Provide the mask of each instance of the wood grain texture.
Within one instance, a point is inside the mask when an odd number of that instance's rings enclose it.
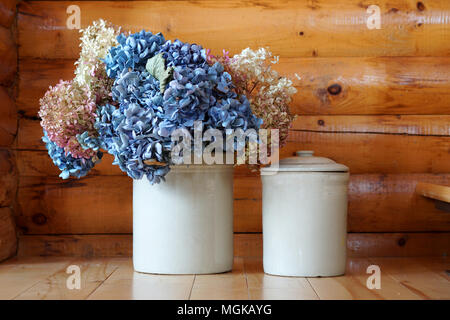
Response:
[[[386,57],[364,58],[357,57],[345,58],[330,58],[280,58],[280,64],[275,67],[280,73],[290,78],[298,90],[290,107],[292,113],[301,115],[310,114],[424,114],[450,114],[450,57]],[[75,59],[63,60],[56,60],[25,58],[20,60],[19,91],[17,102],[19,110],[29,117],[35,117],[39,108],[39,100],[44,94],[50,85],[55,85],[60,79],[69,80],[73,78],[74,65]],[[340,92],[332,91],[333,86],[338,86]],[[302,78],[297,79],[296,74]]]
[[[23,151],[16,151],[17,157],[17,165],[20,176],[42,176],[57,177],[61,171],[54,164],[46,151],[25,150]],[[102,160],[90,171],[89,175],[100,175],[105,176],[116,175],[121,176],[125,175],[118,166],[112,164],[114,157],[108,153],[104,153]]]
[[[288,137],[286,146],[280,152],[280,158],[294,155],[297,150],[314,150],[315,154],[332,159],[339,163],[347,165],[352,173],[441,173],[450,172],[450,137],[394,135],[385,135],[365,133],[361,134],[301,131],[291,131]]]
[[[250,299],[254,299],[297,300],[317,300],[319,298],[306,278],[294,277],[281,277],[264,274],[263,267],[263,262],[261,257],[244,257],[244,271],[246,276]]]
[[[450,137],[445,137],[365,134],[322,132],[299,132],[291,131],[287,144],[281,151],[281,158],[291,157],[297,150],[314,150],[316,155],[327,157],[344,164],[350,168],[350,172],[357,174],[376,173],[380,172],[388,174],[403,173],[443,173],[450,172]],[[58,168],[54,166],[46,151],[23,148],[17,150],[19,173],[23,176],[57,176],[59,172]],[[106,155],[100,164],[93,169],[92,173],[100,175],[120,175],[122,171],[117,167],[112,165],[112,156]],[[35,145],[41,149],[45,148],[42,142],[39,142],[42,136],[37,136],[31,140]],[[19,142],[24,134],[19,132]]]
[[[434,272],[425,266],[413,259],[387,258],[370,258],[370,261],[374,264],[379,265],[380,269],[387,273],[405,287],[423,299],[450,299],[450,281],[436,272]]]
[[[129,233],[132,229],[132,180],[125,176],[108,176],[98,177],[93,176],[82,179],[62,180],[58,178],[48,178],[22,177],[19,184],[17,214],[17,225],[26,233],[53,234],[100,233],[110,234]]]
[[[52,261],[51,261],[37,257],[25,258],[21,258],[20,261],[15,257],[0,264],[0,299],[4,300],[9,299],[13,299],[37,283],[45,279],[52,274],[60,270],[65,266],[67,266],[67,258],[52,258]]]
[[[317,131],[313,125],[309,124],[302,125],[301,120],[297,120],[295,127],[299,126],[308,127],[312,129],[295,129],[290,132],[287,145],[282,149],[280,154],[281,158],[291,156],[298,150],[314,150],[315,154],[331,158],[336,161],[348,165],[352,173],[443,173],[450,172],[450,135],[426,136],[406,134],[409,130],[424,131],[434,126],[433,118],[412,119],[404,118],[410,124],[401,129],[401,121],[395,130],[392,125],[381,125],[376,129],[378,122],[388,121],[392,118],[376,117],[366,120],[366,130],[359,131],[362,125],[357,122],[359,118],[353,119],[351,115],[340,119],[340,123],[335,122],[332,130]],[[22,150],[46,149],[41,141],[42,131],[37,120],[22,119],[20,121],[20,128],[17,140],[17,149]],[[442,116],[442,122],[436,119],[437,125],[435,129],[445,134],[447,127],[446,121],[448,117]],[[42,167],[42,174],[54,173],[50,167]],[[375,131],[393,132],[395,134],[379,134]]]
[[[107,235],[58,235],[50,236],[46,235],[34,236],[24,235],[19,238],[18,249],[18,257],[24,257],[43,256],[47,257],[52,256],[56,257],[60,256],[89,258],[96,257],[127,257],[132,256],[132,234],[125,234],[119,235],[109,234]]]
[[[450,137],[450,115],[353,115],[301,115],[296,118],[292,125],[292,130],[297,131],[327,132],[332,133],[360,133],[383,134],[442,136]]]
[[[0,207],[8,206],[12,205],[16,195],[17,183],[17,173],[13,151],[8,149],[4,149],[0,148]]]
[[[346,275],[337,277],[312,278],[294,277],[280,277],[263,274],[262,257],[234,257],[233,272],[210,275],[160,275],[134,272],[132,261],[130,257],[114,258],[97,258],[83,259],[67,257],[22,257],[8,260],[0,265],[0,299],[67,300],[81,299],[98,300],[138,300],[147,299],[156,300],[163,299],[168,300],[189,299],[194,300],[199,298],[227,300],[240,299],[298,300],[335,299],[339,300],[358,299],[383,300],[426,299],[448,299],[449,295],[450,283],[440,269],[449,267],[447,260],[433,257],[420,258],[349,258],[347,262]],[[369,289],[365,284],[368,278],[367,267],[374,263],[381,267],[381,288],[374,290]],[[66,270],[69,265],[78,265],[81,270],[81,288],[77,290],[69,290],[66,284],[68,276]],[[438,272],[435,266],[439,266]]]
[[[132,235],[127,233],[122,235],[24,235],[19,238],[18,257],[47,256],[97,257],[132,256]],[[450,246],[450,233],[349,233],[347,241],[347,253],[348,257],[364,258],[369,257],[409,257],[442,256],[448,255]],[[262,257],[262,234],[257,233],[245,234],[234,234],[234,256],[239,257]]]
[[[124,1],[104,2],[67,1],[49,2],[44,1],[20,3],[18,19],[20,51],[21,57],[76,58],[78,54],[78,31],[66,29],[66,6],[73,4],[79,5],[83,14],[82,27],[86,26],[96,19],[103,18],[121,26],[126,30],[137,31],[144,28],[157,32],[163,32],[168,39],[178,38],[190,42],[197,42],[220,53],[225,44],[232,54],[248,47],[271,46],[275,53],[285,57],[311,56],[447,56],[450,51],[450,45],[446,39],[450,32],[450,24],[448,19],[449,3],[445,0],[437,0],[418,8],[416,1],[410,0],[380,1],[382,28],[378,30],[368,30],[366,9],[369,5],[356,0],[349,0],[338,3],[330,2],[293,1],[285,2],[261,1],[257,3],[231,0],[232,1],[176,1],[170,2],[150,1],[128,2]],[[215,17],[206,21],[203,17]]]
[[[86,299],[108,279],[118,268],[119,264],[107,259],[97,259],[93,261],[85,259],[68,259],[67,264],[59,270],[46,278],[38,282],[25,291],[13,298],[16,300],[77,300]],[[80,267],[80,289],[69,290],[67,287],[67,282],[69,275],[66,271],[71,264]]]
[[[126,176],[121,176],[89,176],[80,180],[62,180],[56,177],[21,177],[18,194],[17,224],[27,234],[127,233],[132,232],[132,181]],[[432,231],[450,231],[450,223],[448,214],[435,208],[434,201],[415,194],[415,187],[418,181],[428,181],[434,183],[443,183],[450,179],[449,175],[418,174],[390,175],[370,174],[366,175],[351,175],[349,193],[348,230],[352,232],[388,232],[403,231],[407,232]],[[258,176],[245,176],[236,172],[234,186],[234,232],[262,232],[261,184]]]
[[[450,249],[450,233],[446,232],[440,233],[353,233],[349,233],[347,241],[347,246],[349,249],[348,255],[352,257],[394,257],[425,256],[448,256]]]
[[[422,182],[421,182],[417,184],[416,189],[417,193],[421,195],[429,198],[438,200],[450,203],[450,187],[448,186],[441,185]]]
[[[138,300],[152,300],[167,299],[176,300],[181,299],[185,300],[189,298],[192,287],[195,277],[194,275],[159,275],[139,273],[134,271],[131,259],[121,259],[117,262],[115,258],[112,263],[118,267],[97,289],[89,295],[88,300],[125,300],[129,299]]]
[[[189,299],[194,300],[219,300],[223,299],[228,300],[245,300],[249,299],[246,275],[244,272],[243,258],[235,256],[232,270],[233,271],[217,275],[196,275]]]
[[[18,223],[26,235],[23,241],[26,253],[34,254],[88,256],[123,254],[131,252],[126,233],[131,233],[131,180],[123,175],[108,156],[93,170],[92,175],[82,180],[61,181],[56,177],[58,172],[49,159],[40,140],[42,133],[37,115],[39,100],[50,85],[73,77],[74,63],[79,54],[79,31],[66,29],[66,8],[70,3],[81,6],[83,28],[100,17],[134,31],[144,28],[163,32],[167,38],[199,43],[219,54],[224,46],[234,54],[246,47],[268,46],[283,59],[277,69],[291,78],[299,90],[292,104],[293,113],[299,114],[281,156],[286,157],[301,149],[312,149],[319,155],[328,157],[349,166],[352,173],[349,192],[349,231],[378,233],[352,233],[349,238],[349,255],[424,255],[448,253],[450,221],[447,215],[435,208],[433,201],[419,196],[413,192],[418,181],[446,184],[450,179],[450,43],[446,40],[450,34],[450,2],[445,0],[423,1],[420,7],[415,0],[381,0],[382,30],[368,30],[366,24],[368,3],[352,0],[345,0],[338,3],[306,0],[274,2],[265,1],[259,2],[203,0],[199,1],[118,1],[110,2],[82,1],[22,2],[19,7],[18,25],[20,68],[17,103],[20,115],[18,135],[15,146],[21,183],[18,193]],[[235,232],[261,232],[261,185],[258,177],[239,168],[235,176]],[[0,54],[12,61],[0,69],[0,82],[10,83],[17,58],[4,48],[13,44],[10,31],[0,27]],[[263,252],[259,236],[243,234],[236,246],[241,253]],[[5,120],[9,131],[14,132],[14,114],[4,118],[1,112],[0,134]],[[70,234],[66,236],[38,236],[38,234]],[[5,21],[0,6],[0,25]],[[11,135],[5,135],[6,142],[11,143]],[[205,24],[205,16],[214,16]],[[3,191],[0,185],[0,204]]]
[[[0,85],[4,85],[8,86],[12,84],[14,80],[16,74],[17,68],[17,49],[13,37],[11,30],[4,27],[0,26]]]
[[[16,108],[15,104],[13,100],[8,93],[6,88],[0,85],[0,147],[8,147],[12,146],[17,130],[18,124]]]
[[[0,208],[0,262],[16,254],[17,248],[17,239],[14,220],[12,209],[8,207]]]
[[[11,27],[12,23],[13,23],[16,11],[16,6],[17,0],[2,0],[0,3],[0,26],[7,28]]]
[[[132,256],[132,234],[115,234],[103,235],[96,234],[92,235],[24,235],[19,238],[18,251],[18,257],[45,256],[66,256],[90,258],[91,257],[127,257]],[[261,256],[262,252],[262,238],[260,234],[234,234],[234,255],[239,257],[248,256]]]
[[[379,289],[371,290],[367,287],[367,280],[370,274],[367,273],[367,269],[372,263],[367,259],[359,259],[351,258],[347,262],[346,272],[344,276],[334,277],[328,277],[308,278],[308,281],[317,293],[321,300],[419,300],[423,298],[421,297],[400,284],[399,282],[382,269],[380,270],[381,282],[381,286]]]
[[[431,183],[448,183],[450,179],[450,174],[352,174],[350,178],[349,187],[348,232],[380,232],[411,231],[450,231],[450,219],[447,213],[437,209],[433,201],[415,194],[416,184],[421,181],[427,181]],[[262,202],[261,182],[259,176],[249,175],[235,175],[235,200],[234,205],[235,217],[234,224],[236,232],[262,232]]]

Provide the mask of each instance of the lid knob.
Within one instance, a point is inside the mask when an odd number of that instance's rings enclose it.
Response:
[[[314,152],[314,151],[307,150],[303,150],[301,151],[297,151],[296,154],[298,157],[306,157],[313,156]]]

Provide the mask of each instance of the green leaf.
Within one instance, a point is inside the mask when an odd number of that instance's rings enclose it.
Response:
[[[173,67],[165,68],[165,61],[163,57],[162,53],[160,53],[147,60],[146,66],[146,70],[156,79],[160,82],[160,93],[164,93],[167,83],[171,80],[173,72]]]

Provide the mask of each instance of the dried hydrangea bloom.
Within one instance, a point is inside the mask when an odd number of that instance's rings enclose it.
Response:
[[[261,121],[252,114],[249,103],[245,97],[239,97],[234,90],[230,75],[224,71],[223,66],[218,63],[209,65],[206,60],[206,52],[200,45],[185,43],[178,40],[166,41],[161,33],[155,34],[143,30],[128,36],[120,34],[118,38],[119,45],[112,48],[105,59],[107,74],[115,80],[112,90],[112,98],[119,104],[118,109],[111,105],[99,106],[96,127],[107,151],[115,156],[115,163],[133,179],[139,179],[145,175],[151,183],[159,183],[169,171],[171,149],[173,145],[170,136],[175,129],[184,128],[193,135],[195,121],[203,121],[204,129],[215,128],[223,130],[240,128],[244,130],[248,128],[259,128]]]
[[[65,152],[75,158],[82,158],[89,159],[96,155],[96,151],[89,149],[84,149],[79,142],[76,136],[85,132],[93,136],[97,135],[94,125],[96,114],[96,106],[91,93],[87,86],[83,87],[72,81],[61,81],[58,84],[48,90],[40,101],[41,107],[39,113],[41,120],[41,125],[47,133],[50,140],[55,143],[58,147],[63,148]]]
[[[259,118],[263,119],[262,128],[274,128],[279,129],[280,146],[283,146],[286,142],[290,127],[294,117],[289,111],[289,104],[292,100],[292,96],[298,91],[293,86],[292,81],[279,75],[276,71],[271,68],[271,64],[278,63],[278,57],[272,56],[271,52],[264,48],[260,48],[256,51],[246,48],[240,53],[230,58],[225,50],[222,57],[217,57],[212,55],[208,55],[208,59],[211,64],[219,60],[224,66],[226,71],[231,74],[237,94],[244,94],[249,100],[253,113]]]
[[[80,58],[75,63],[76,67],[74,80],[81,86],[88,86],[92,94],[95,95],[96,104],[103,104],[111,101],[110,94],[113,80],[106,75],[105,65],[102,60],[105,58],[110,48],[118,44],[116,37],[121,33],[119,29],[101,19],[86,28],[79,31],[82,33],[80,46],[81,48]]]
[[[44,135],[42,139],[46,146],[49,155],[55,164],[61,171],[60,178],[67,179],[72,176],[73,177],[80,178],[88,174],[89,171],[94,167],[96,163],[100,162],[103,155],[99,150],[93,157],[89,159],[81,158],[75,158],[65,152],[65,151],[50,140],[47,134],[44,129]]]

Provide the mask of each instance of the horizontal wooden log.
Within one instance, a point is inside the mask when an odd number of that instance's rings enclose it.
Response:
[[[446,136],[450,137],[450,115],[380,115],[376,116],[370,115],[354,115],[350,116],[344,115],[300,115],[293,123],[292,130],[301,131],[323,132],[336,133],[357,133],[380,134],[417,135],[440,136]]]
[[[6,206],[10,206],[14,201],[17,189],[17,172],[15,163],[15,159],[14,155],[12,151],[8,149],[0,149],[0,207]]]
[[[349,188],[348,228],[349,232],[380,232],[411,231],[450,231],[450,217],[447,213],[437,209],[433,201],[414,193],[417,182],[426,182],[440,184],[450,184],[450,174],[395,174],[391,175],[375,174],[367,174],[361,175],[357,174],[350,177]],[[251,175],[236,175],[234,183],[235,200],[234,204],[235,218],[235,232],[262,232],[262,200],[261,181],[259,176]]]
[[[445,256],[449,254],[450,240],[450,233],[349,233],[347,241],[347,257],[393,257],[424,256]],[[54,256],[91,257],[132,256],[132,234],[125,235],[61,235],[57,236],[39,235],[32,235],[20,236],[18,257],[39,256]],[[234,255],[241,257],[262,257],[262,234],[234,234]]]
[[[48,151],[36,151],[17,151],[17,165],[20,176],[47,176],[54,177],[58,176],[61,172],[53,163],[47,152]],[[112,164],[114,157],[108,153],[104,153],[101,162],[96,165],[90,172],[89,175],[118,176],[125,175],[118,166]]]
[[[315,155],[328,157],[340,163],[347,165],[352,173],[443,173],[450,172],[450,136],[418,136],[362,133],[364,134],[321,132],[299,131],[291,131],[287,139],[288,143],[280,152],[280,158],[294,155],[297,150],[314,150]]]
[[[17,132],[16,142],[15,147],[22,150],[46,150],[45,145],[42,140],[43,130],[40,124],[40,121],[37,116],[33,117],[24,117],[23,115],[19,117],[19,129]]]
[[[341,133],[387,134],[410,135],[450,136],[450,115],[394,115],[362,116],[332,116],[320,115],[316,116],[302,115],[293,122],[292,131],[298,131],[322,133]],[[20,125],[20,129],[17,134],[17,148],[29,150],[45,150],[45,147],[41,139],[42,135],[42,129],[37,118],[23,116],[19,121]]]
[[[1,100],[0,109],[0,147],[9,147],[13,144],[17,130],[18,123],[15,103],[9,95],[6,88],[0,85],[0,102]]]
[[[125,176],[105,176],[101,177],[89,176],[82,179],[63,180],[56,178],[21,177],[19,182],[17,220],[18,227],[22,229],[24,233],[51,234],[129,233],[132,229],[132,180]]]
[[[291,112],[295,114],[416,114],[450,114],[450,57],[433,57],[421,58],[411,57],[365,58],[353,57],[351,58],[301,58],[281,59],[276,68],[280,73],[291,78],[298,90],[291,105]],[[21,59],[20,64],[18,107],[26,116],[35,117],[39,108],[39,100],[44,94],[50,85],[55,85],[60,79],[69,80],[73,78],[74,60]],[[297,79],[296,74],[302,78]]]
[[[285,2],[263,1],[256,3],[236,0],[224,1],[204,1],[173,1],[169,2],[151,1],[125,1],[103,2],[90,1],[24,2],[20,4],[18,16],[20,51],[21,57],[64,58],[76,58],[79,52],[78,41],[79,35],[78,30],[69,30],[66,26],[67,17],[66,10],[69,5],[78,5],[81,10],[81,26],[85,27],[94,20],[103,18],[123,27],[124,30],[138,31],[143,28],[155,32],[163,32],[168,39],[178,38],[184,41],[198,43],[219,53],[225,48],[235,53],[247,47],[270,46],[275,53],[285,57],[311,56],[447,56],[450,52],[450,44],[446,40],[450,32],[449,14],[450,4],[445,0],[436,0],[431,3],[425,1],[419,6],[415,0],[382,0],[377,2],[381,11],[381,28],[370,30],[366,24],[370,15],[366,11],[369,5],[358,0],[349,0],[338,2],[321,2],[305,0]]]
[[[304,116],[297,120],[288,138],[288,143],[281,151],[281,157],[292,156],[296,150],[314,150],[317,155],[329,157],[350,167],[351,173],[441,173],[450,172],[450,135],[423,136],[413,134],[423,132],[431,132],[445,134],[449,127],[448,116],[434,117],[415,117],[403,116],[399,118],[398,127],[392,117],[378,116],[367,118],[348,116],[337,119],[331,117],[324,119]],[[20,129],[18,133],[17,146],[18,150],[46,150],[41,140],[42,132],[38,120],[33,120],[22,118],[20,122]],[[28,164],[36,168],[27,167],[27,161],[21,161],[21,175],[54,175],[55,171],[50,161],[39,162],[29,159]],[[116,174],[118,171],[101,166],[99,174]],[[37,157],[42,159],[43,155],[26,153],[25,157]],[[316,118],[323,121],[323,125],[315,125]],[[24,154],[19,153],[19,159]]]
[[[6,207],[2,207],[0,210],[0,262],[16,254],[17,248],[17,240],[14,220],[11,208]]]
[[[55,177],[21,177],[18,195],[18,226],[27,234],[128,233],[132,232],[132,180],[125,176],[91,176],[80,180],[62,180]],[[427,174],[410,174],[406,175],[351,175],[349,189],[349,205],[348,230],[352,232],[388,232],[403,231],[407,232],[434,231],[450,231],[450,218],[448,214],[435,208],[433,201],[415,194],[415,185],[420,181],[442,184],[450,180],[450,174],[435,175]],[[237,172],[234,184],[234,210],[235,218],[234,231],[239,232],[261,232],[261,183],[257,175],[242,176]]]
[[[17,50],[12,35],[11,30],[0,26],[0,85],[4,85],[8,86],[12,84],[16,75],[17,69]]]
[[[16,101],[18,110],[25,116],[31,118],[36,118],[39,108],[39,101],[50,87],[56,85],[60,79],[65,80],[70,80],[74,78],[74,72],[75,68],[74,64],[75,60],[55,60],[33,59],[19,60],[20,69],[18,87],[19,94]]]
[[[2,0],[0,3],[0,26],[7,27],[5,28],[10,28],[14,20],[16,9],[17,0]]]
[[[444,233],[350,233],[347,240],[348,256],[353,257],[397,257],[420,256],[446,256],[449,254],[450,242],[450,233],[446,232]]]

